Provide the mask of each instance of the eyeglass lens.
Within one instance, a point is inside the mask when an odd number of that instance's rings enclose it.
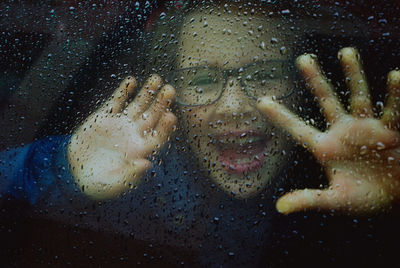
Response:
[[[262,64],[255,64],[239,68],[235,70],[231,70],[209,67],[198,67],[190,68],[174,71],[170,74],[167,80],[175,87],[177,94],[177,101],[184,105],[205,105],[213,103],[219,98],[226,85],[227,79],[239,79],[243,88],[249,96],[256,99],[268,95],[274,96],[281,98],[290,94],[292,85],[289,80],[291,71],[286,62],[280,61],[275,61]]]

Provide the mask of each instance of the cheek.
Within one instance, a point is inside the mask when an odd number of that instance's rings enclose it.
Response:
[[[209,143],[209,139],[208,135],[210,131],[209,126],[210,118],[212,118],[211,114],[210,109],[198,108],[194,109],[193,108],[189,109],[183,110],[179,113],[179,117],[181,128],[181,132],[184,136],[188,146],[190,147],[192,152],[198,159],[202,159],[205,157],[209,158],[213,153],[211,148],[207,144]]]
[[[213,111],[213,107],[205,107],[200,108],[193,108],[181,109],[181,111],[179,115],[180,120],[185,132],[195,133],[199,133],[205,131],[207,131],[207,127],[209,123],[212,118]]]

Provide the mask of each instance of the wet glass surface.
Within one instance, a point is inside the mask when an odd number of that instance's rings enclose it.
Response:
[[[0,212],[1,262],[7,266],[117,266],[272,267],[325,266],[330,267],[391,266],[395,263],[400,190],[400,137],[399,133],[400,77],[399,65],[400,59],[399,2],[395,1],[277,1],[137,1],[125,2],[103,1],[7,1],[0,4],[0,55],[2,62],[0,77],[1,132],[0,149]]]

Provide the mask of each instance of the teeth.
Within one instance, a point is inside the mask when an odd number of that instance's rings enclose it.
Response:
[[[235,160],[231,159],[230,160],[235,162],[235,164],[246,164],[253,161],[254,160],[261,160],[257,157],[251,156],[246,156],[242,157],[233,159]]]
[[[237,158],[235,162],[237,163],[235,164],[246,164],[253,161],[251,158],[247,157],[242,157],[244,158]]]
[[[233,138],[235,139],[230,138],[223,140],[219,140],[219,143],[222,144],[231,145],[229,144],[246,145],[259,142],[263,140],[263,137],[250,137],[248,138]]]
[[[239,139],[237,143],[240,145],[244,145],[258,142],[262,140],[261,138],[250,138],[246,139]]]

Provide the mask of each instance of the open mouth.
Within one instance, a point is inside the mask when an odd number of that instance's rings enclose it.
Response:
[[[262,167],[264,163],[264,158],[268,148],[268,140],[266,135],[258,131],[237,131],[235,132],[223,133],[215,136],[215,145],[219,154],[219,159],[223,168],[228,172],[234,174],[250,173]]]

